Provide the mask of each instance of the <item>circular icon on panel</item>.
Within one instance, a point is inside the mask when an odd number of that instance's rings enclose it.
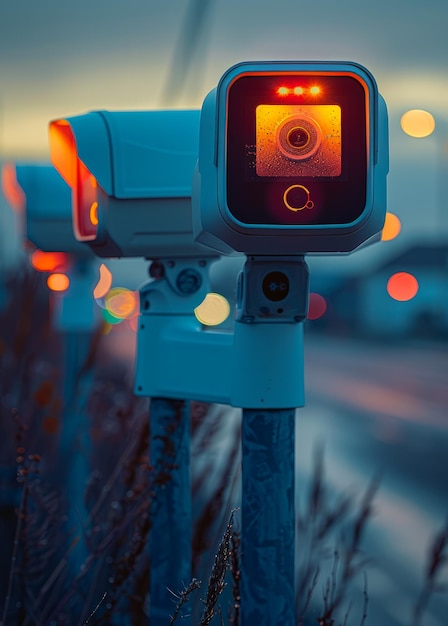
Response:
[[[286,207],[290,210],[296,212],[306,209],[311,209],[314,207],[314,203],[311,199],[310,193],[306,186],[295,184],[286,189],[283,196],[283,200]]]
[[[283,155],[295,161],[308,159],[316,153],[321,143],[322,137],[322,132],[318,123],[310,117],[303,115],[294,115],[285,119],[278,127],[276,137],[277,147]]]
[[[277,271],[272,271],[266,275],[263,281],[263,292],[266,297],[267,298],[272,301],[279,301],[285,299],[289,292],[289,279],[283,272]]]

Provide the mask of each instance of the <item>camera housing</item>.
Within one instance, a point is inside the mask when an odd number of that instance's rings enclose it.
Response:
[[[52,165],[22,164],[7,163],[2,168],[2,185],[6,197],[13,208],[24,214],[24,234],[27,240],[39,249],[48,252],[58,252],[73,253],[79,256],[91,256],[87,248],[77,241],[73,233],[71,207],[71,190]]]
[[[120,112],[98,111],[51,122],[49,130],[51,160],[72,190],[73,223],[76,238],[90,245],[98,257],[137,257],[158,258],[170,256],[216,256],[216,252],[194,241],[192,219],[191,194],[191,181],[198,154],[200,112],[195,110],[168,110],[164,111],[132,111]]]
[[[225,253],[236,251],[252,254],[303,254],[348,253],[362,245],[379,239],[386,212],[386,178],[388,170],[388,127],[386,106],[370,73],[359,64],[348,62],[286,62],[243,62],[230,68],[204,102],[201,115],[199,159],[193,184],[194,227],[198,240]]]

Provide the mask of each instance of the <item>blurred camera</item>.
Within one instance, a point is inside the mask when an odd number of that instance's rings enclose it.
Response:
[[[333,62],[257,62],[237,64],[226,72],[215,89],[205,99],[201,114],[199,160],[193,183],[194,224],[198,240],[223,252],[239,251],[248,254],[270,254],[349,253],[365,243],[379,239],[386,212],[386,178],[388,170],[388,131],[386,106],[369,71],[357,64]]]
[[[24,211],[24,220],[23,225],[25,238],[39,249],[48,252],[59,252],[74,253],[80,256],[90,256],[88,249],[75,239],[72,226],[71,203],[71,190],[52,165],[20,164],[7,163],[2,168],[2,185],[5,195],[11,206],[20,212]]]
[[[216,252],[195,241],[193,235],[191,199],[191,181],[198,154],[200,112],[195,110],[173,110],[169,111],[145,111],[117,112],[99,111],[51,122],[49,127],[51,159],[54,165],[72,189],[73,224],[76,238],[88,244],[99,257],[137,257],[158,258],[170,256],[184,257],[203,256],[216,256]]]

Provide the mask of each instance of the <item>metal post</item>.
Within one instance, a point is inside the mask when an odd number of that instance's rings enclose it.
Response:
[[[174,612],[176,604],[175,594],[182,590],[191,581],[191,496],[190,473],[190,421],[189,402],[164,398],[150,398],[150,462],[153,468],[153,493],[151,507],[151,526],[149,538],[150,570],[150,626],[166,626]],[[182,624],[189,625],[191,620],[186,611],[182,616]]]
[[[295,626],[294,572],[294,541],[295,533],[294,486],[295,409],[259,410],[243,409],[242,435],[241,574],[241,626],[256,624],[260,626]]]
[[[77,539],[77,544],[70,556],[71,566],[75,575],[79,573],[80,569],[88,554],[85,538],[85,529],[83,525],[87,522],[88,514],[85,505],[85,491],[91,469],[91,442],[89,432],[88,416],[86,412],[87,398],[91,388],[92,380],[92,373],[86,374],[80,380],[79,375],[86,360],[92,338],[92,333],[67,331],[62,334],[64,351],[64,398],[65,402],[60,444],[61,475],[65,475],[66,493],[69,499],[68,527]]]

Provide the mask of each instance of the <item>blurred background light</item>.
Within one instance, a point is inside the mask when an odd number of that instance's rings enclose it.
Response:
[[[420,138],[426,137],[432,134],[435,128],[435,121],[433,115],[427,111],[419,109],[414,109],[406,112],[401,118],[401,126],[403,131],[411,137]]]
[[[327,309],[327,302],[323,296],[315,292],[311,292],[309,296],[309,305],[307,318],[310,320],[315,320],[321,318],[325,313]]]
[[[387,212],[383,229],[381,237],[382,241],[389,241],[395,239],[399,234],[401,230],[401,222],[399,218],[394,214],[390,212]]]
[[[100,276],[97,284],[94,289],[93,295],[95,299],[99,299],[104,297],[108,292],[111,288],[112,284],[112,273],[104,263],[102,263],[99,268],[99,272]]]
[[[53,272],[58,269],[66,269],[69,264],[69,255],[62,252],[45,252],[37,248],[31,255],[30,261],[33,268],[38,271],[47,272]]]
[[[47,281],[47,285],[49,289],[53,291],[60,292],[66,291],[70,287],[70,282],[69,278],[66,274],[60,273],[53,273],[48,276]]]
[[[105,309],[114,317],[122,320],[131,317],[136,311],[138,307],[138,293],[122,287],[115,287],[109,291],[105,297]]]
[[[391,298],[398,301],[408,301],[416,296],[419,287],[417,279],[412,274],[405,272],[399,272],[392,275],[387,282],[387,291]]]
[[[226,298],[220,294],[216,293],[208,293],[202,303],[194,309],[194,313],[199,322],[208,326],[215,326],[224,322],[228,317],[230,313],[230,305]]]

